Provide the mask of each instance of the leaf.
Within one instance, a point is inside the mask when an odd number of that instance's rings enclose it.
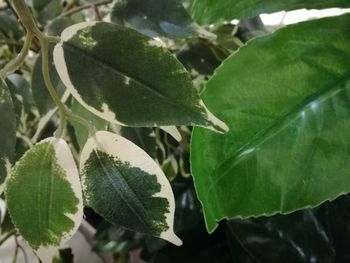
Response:
[[[29,83],[22,75],[16,74],[12,74],[7,77],[6,81],[12,95],[13,96],[17,96],[23,105],[24,107],[25,112],[29,114],[33,105],[34,104],[33,99],[31,92],[31,88]]]
[[[62,12],[61,0],[33,0],[33,6],[34,8],[37,12],[37,18],[41,25],[44,25],[49,21],[53,19]]]
[[[154,46],[156,42],[131,29],[104,22],[87,22],[74,25],[63,31],[60,43],[55,46],[54,53],[54,60],[56,68],[63,82],[75,99],[91,112],[108,121],[129,126],[158,126],[181,125],[196,125],[203,126],[220,131],[226,131],[226,125],[212,115],[206,108],[193,87],[189,74],[177,60],[167,51],[161,48]]]
[[[129,0],[115,4],[110,15],[112,23],[129,26],[142,33],[151,37],[157,37],[166,36],[172,38],[182,38],[197,34],[196,33],[195,26],[191,18],[180,2],[177,0],[151,0],[147,1],[141,0]]]
[[[303,0],[285,0],[281,1],[269,0],[218,0],[214,1],[210,0],[190,0],[188,8],[195,19],[195,20],[201,24],[207,24],[219,22],[219,21],[254,17],[264,13],[271,13],[284,10],[284,11],[307,8],[308,9],[321,9],[335,7],[350,7],[350,1],[338,0],[311,0],[307,1]]]
[[[224,62],[207,85],[202,98],[214,109],[216,114],[228,123],[231,130],[226,136],[218,136],[200,129],[194,129],[191,147],[192,172],[195,179],[196,189],[203,206],[208,230],[212,232],[220,219],[269,215],[277,213],[289,213],[305,207],[314,207],[327,200],[333,200],[338,196],[350,191],[349,163],[350,127],[350,105],[349,101],[350,81],[350,47],[349,14],[341,16],[322,19],[293,25],[282,29],[270,35],[254,39]]]
[[[68,146],[64,140],[51,137],[44,140],[37,144],[22,157],[16,164],[13,169],[11,176],[7,181],[5,193],[9,211],[14,224],[24,238],[37,253],[43,262],[52,262],[53,255],[58,247],[66,242],[77,230],[81,222],[83,214],[82,195],[78,171],[72,155]]]
[[[81,153],[80,163],[80,167],[83,185],[83,190],[86,202],[90,206],[98,213],[111,223],[125,227],[134,231],[140,232],[159,237],[178,245],[182,244],[181,240],[174,234],[173,229],[175,202],[171,187],[164,174],[155,162],[140,148],[131,142],[116,134],[104,131],[99,131],[88,140]]]
[[[23,32],[20,27],[16,20],[16,19],[12,12],[8,10],[3,10],[5,11],[0,11],[0,33],[4,34],[7,38],[18,40],[23,36]]]
[[[77,101],[73,99],[72,101],[71,110],[73,113],[88,120],[97,130],[107,130],[108,126],[108,122],[100,118],[84,108]],[[78,144],[79,144],[80,148],[82,148],[85,144],[88,139],[89,135],[89,132],[86,127],[79,123],[74,121],[71,121],[72,125],[73,125]]]
[[[10,163],[13,157],[15,149],[16,143],[16,119],[14,111],[14,107],[11,99],[11,95],[8,88],[4,82],[0,79],[0,114],[1,118],[0,125],[0,194],[4,190],[2,185],[4,182],[11,165]]]
[[[272,217],[264,217],[256,219],[234,220],[227,222],[229,234],[236,238],[244,250],[255,259],[257,259],[261,262],[277,263],[284,262],[298,262],[302,263],[315,262],[332,262],[336,261],[332,243],[325,228],[322,223],[311,210],[303,210],[287,215],[276,215]]]

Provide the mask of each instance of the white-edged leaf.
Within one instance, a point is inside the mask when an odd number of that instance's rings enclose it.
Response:
[[[182,139],[181,133],[179,131],[176,126],[161,126],[160,129],[161,129],[172,136],[176,141],[180,142]]]
[[[93,136],[89,138],[81,153],[80,163],[80,167],[83,185],[83,190],[86,203],[107,220],[114,224],[121,225],[129,229],[162,238],[176,245],[182,245],[181,241],[174,233],[173,229],[174,219],[175,203],[173,193],[170,184],[161,169],[150,156],[135,144],[116,134],[104,131],[99,131]]]
[[[62,31],[61,42],[54,47],[54,63],[61,80],[77,101],[94,114],[110,122],[132,127],[146,127],[180,125],[192,125],[205,127],[220,132],[226,132],[229,128],[208,110],[194,88],[190,75],[183,66],[169,51],[160,47],[156,41],[128,28],[105,22],[84,22],[72,26]]]
[[[57,248],[71,238],[78,228],[82,220],[83,214],[82,194],[78,171],[71,152],[66,142],[62,139],[50,137],[37,144],[32,148],[16,163],[6,184],[6,188],[5,193],[10,215],[14,224],[24,238],[36,252],[43,262],[51,262]]]

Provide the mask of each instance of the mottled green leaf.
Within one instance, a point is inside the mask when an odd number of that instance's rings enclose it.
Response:
[[[13,156],[15,150],[16,140],[16,119],[10,93],[5,83],[0,79],[0,114],[1,118],[0,125],[0,185],[2,185],[7,175],[8,171],[10,167],[10,162]],[[0,187],[0,192],[2,192],[2,187]]]
[[[181,38],[190,36],[196,33],[194,24],[191,18],[180,2],[179,0],[150,0],[146,1],[142,0],[127,0],[115,4],[111,13],[111,22],[132,27],[142,33],[151,37],[155,37],[166,36],[172,38]]]
[[[54,52],[54,59],[56,68],[63,82],[76,100],[89,110],[100,117],[111,122],[132,126],[198,125],[214,129],[222,132],[227,130],[226,125],[216,118],[207,110],[193,86],[189,74],[179,62],[166,50],[156,46],[157,42],[131,29],[104,22],[89,22],[73,25],[62,32],[61,43],[56,45]]]
[[[163,172],[153,160],[140,148],[126,139],[116,134],[104,131],[99,131],[87,141],[81,153],[80,166],[85,200],[93,209],[111,223],[122,226],[135,231],[144,233],[165,239],[177,245],[181,245],[181,241],[174,233],[173,228],[175,204],[174,198],[171,187]]]
[[[285,10],[292,10],[305,8],[310,9],[321,9],[335,7],[350,7],[350,2],[346,0],[288,0],[279,1],[273,0],[216,0],[217,1],[209,0],[189,0],[188,8],[198,23],[205,24],[215,23],[224,20],[228,20],[253,17],[263,13],[270,13]]]
[[[214,109],[216,114],[229,124],[231,131],[225,136],[216,135],[197,128],[193,132],[191,158],[193,175],[195,179],[196,189],[203,206],[208,230],[213,232],[218,221],[224,218],[269,215],[277,213],[288,213],[306,207],[314,207],[327,200],[332,200],[338,196],[350,191],[350,105],[349,101],[350,83],[350,27],[350,15],[322,19],[298,24],[284,28],[270,35],[254,39],[224,62],[207,85],[203,95],[203,100]]]
[[[7,182],[5,193],[9,211],[14,224],[24,238],[37,253],[43,262],[51,262],[57,247],[66,242],[75,232],[79,226],[83,216],[82,195],[78,171],[72,155],[68,146],[64,140],[55,138],[48,138],[36,145],[31,149],[18,161],[14,167],[11,175]]]

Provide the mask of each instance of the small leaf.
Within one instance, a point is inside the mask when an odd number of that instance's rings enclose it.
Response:
[[[0,79],[0,114],[1,118],[0,125],[0,193],[2,193],[2,184],[3,184],[11,166],[10,163],[13,157],[15,149],[16,141],[16,118],[13,104],[11,99],[11,95],[8,88],[4,82]]]
[[[98,116],[108,121],[128,126],[158,126],[181,125],[196,125],[210,128],[222,132],[227,130],[227,126],[211,114],[207,109],[194,88],[189,74],[179,62],[166,50],[155,46],[156,41],[149,38],[131,29],[104,22],[87,22],[74,25],[63,31],[60,43],[55,46],[54,53],[54,60],[57,71],[65,85],[79,103]]]
[[[51,262],[57,247],[65,243],[77,230],[81,222],[83,214],[82,195],[78,171],[72,155],[68,146],[64,140],[55,138],[48,138],[36,145],[30,150],[17,162],[7,183],[5,192],[9,210],[13,223],[25,239],[37,253],[43,262]]]
[[[198,23],[205,24],[216,23],[224,20],[228,20],[244,18],[249,18],[257,16],[263,13],[271,13],[284,10],[284,11],[307,8],[308,9],[321,9],[335,7],[350,7],[350,2],[342,0],[285,0],[281,1],[271,0],[218,0],[214,1],[210,0],[190,0],[192,1],[182,0],[188,2],[188,8]]]
[[[129,26],[142,33],[151,37],[157,37],[166,36],[172,38],[181,38],[190,36],[195,34],[196,32],[194,24],[191,18],[180,2],[179,0],[150,0],[146,1],[142,0],[128,0],[126,1],[116,3],[110,15],[111,17],[111,22],[122,25]]]
[[[173,193],[170,185],[163,172],[153,160],[140,148],[131,142],[120,136],[109,132],[99,131],[88,140],[81,154],[80,165],[84,194],[87,204],[107,220],[113,224],[120,225],[132,230],[159,237],[178,245],[182,244],[181,240],[174,234],[173,229],[175,203]]]
[[[213,231],[222,218],[243,218],[281,213],[288,213],[307,207],[314,207],[327,200],[332,200],[342,194],[350,192],[350,161],[350,103],[349,99],[350,89],[350,33],[349,28],[350,14],[310,21],[289,26],[281,29],[270,35],[254,39],[225,61],[208,83],[202,95],[218,116],[227,121],[232,130],[224,136],[218,136],[199,129],[194,129],[191,146],[191,164],[197,192],[203,206],[208,230]],[[241,65],[250,65],[248,69]]]

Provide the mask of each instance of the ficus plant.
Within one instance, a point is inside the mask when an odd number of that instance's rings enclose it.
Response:
[[[195,210],[204,218],[207,231],[212,234],[222,219],[238,219],[242,221],[228,221],[228,230],[251,257],[248,262],[279,262],[257,252],[239,233],[251,224],[266,224],[248,218],[271,216],[271,222],[279,222],[273,214],[292,214],[299,222],[299,215],[292,212],[301,210],[303,221],[309,232],[322,229],[315,226],[316,217],[310,209],[350,192],[349,166],[350,118],[349,92],[350,14],[314,20],[275,29],[266,29],[259,19],[250,19],[263,13],[304,8],[350,7],[350,2],[338,0],[298,1],[171,0],[80,1],[11,0],[4,3],[6,13],[0,14],[0,32],[8,49],[0,53],[4,62],[0,72],[0,176],[1,188],[13,228],[3,240],[15,233],[22,236],[42,262],[53,262],[55,256],[75,234],[84,221],[84,206],[91,210],[111,227],[120,227],[126,230],[162,239],[177,246],[183,243],[179,237],[175,206],[197,197],[200,203],[193,202],[190,210]],[[180,172],[185,179],[191,173],[196,190],[176,195],[176,176]],[[197,60],[190,51],[195,48],[202,52]],[[186,169],[186,152],[190,152],[190,169]],[[86,16],[79,12],[86,9],[92,9],[94,13]],[[318,243],[326,242],[323,232]],[[233,19],[240,19],[242,24],[236,25]],[[305,262],[311,262],[304,252]],[[155,146],[148,147],[150,139]]]

